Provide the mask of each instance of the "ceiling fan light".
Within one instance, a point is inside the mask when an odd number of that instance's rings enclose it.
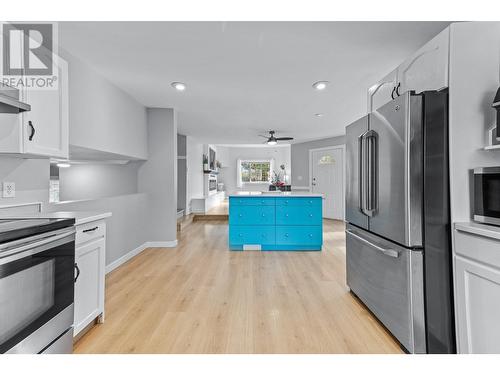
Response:
[[[173,82],[172,81],[171,86],[178,91],[185,91],[186,89],[186,84],[185,84],[181,82]]]
[[[277,143],[278,142],[274,139],[269,139],[267,142],[268,145],[276,145]]]
[[[317,90],[324,90],[327,86],[330,83],[327,81],[318,81],[313,84],[312,87]]]

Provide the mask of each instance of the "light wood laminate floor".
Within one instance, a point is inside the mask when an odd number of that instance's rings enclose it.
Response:
[[[324,250],[320,252],[230,252],[227,247],[228,225],[225,221],[194,222],[179,234],[178,248],[149,248],[106,277],[106,319],[104,324],[95,326],[75,344],[75,353],[402,353],[399,345],[361,303],[349,293],[345,281],[345,250],[344,223],[324,220]]]

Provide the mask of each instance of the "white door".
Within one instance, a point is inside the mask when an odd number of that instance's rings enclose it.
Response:
[[[314,193],[319,193],[323,194],[323,217],[335,219],[344,220],[344,153],[342,147],[317,150],[312,150],[310,163],[311,167],[311,191]]]

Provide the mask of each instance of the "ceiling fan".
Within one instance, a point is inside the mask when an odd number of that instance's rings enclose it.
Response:
[[[267,143],[269,145],[275,145],[280,141],[292,140],[295,138],[291,137],[275,137],[275,132],[274,130],[270,130],[269,132],[269,136],[259,135],[261,137],[267,138],[267,141],[263,143]]]

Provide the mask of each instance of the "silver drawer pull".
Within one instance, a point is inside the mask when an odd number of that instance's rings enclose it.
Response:
[[[353,232],[349,230],[346,230],[347,234],[348,233],[359,240],[383,253],[385,255],[395,258],[399,257],[399,251],[393,249],[389,249],[383,248],[358,235]]]

